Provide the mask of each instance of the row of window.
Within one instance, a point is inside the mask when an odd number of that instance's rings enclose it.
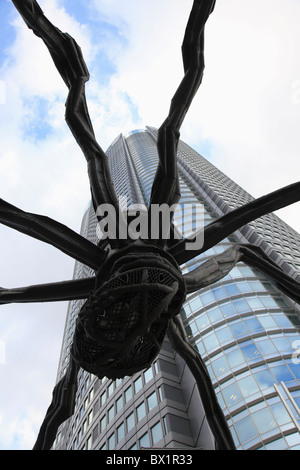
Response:
[[[142,420],[151,410],[155,408],[162,399],[161,393],[161,389],[159,387],[156,391],[152,392],[149,396],[147,396],[145,401],[136,406],[134,410],[125,418],[124,423],[126,424],[126,428],[127,432],[131,431],[131,430],[135,424]],[[126,391],[125,394],[120,396],[116,399],[112,405],[101,417],[99,423],[99,429],[97,428],[96,434],[105,432],[107,425],[112,422],[115,417],[118,413],[122,411],[126,403]]]
[[[97,389],[101,383],[103,386],[106,382],[106,387],[102,391],[99,398],[94,404],[92,408],[88,411],[87,409],[94,396],[94,387],[89,391],[90,378],[89,374],[84,374],[79,376],[78,390],[76,398],[76,409],[78,409],[73,421],[70,436],[76,434],[76,438],[73,445],[79,445],[82,438],[87,431],[99,409],[106,406],[107,402],[119,386],[123,384],[123,379],[118,379],[111,381],[105,378],[98,381]],[[158,372],[157,363],[156,361],[150,368],[145,371],[130,384],[121,394],[100,420],[100,428],[94,428],[94,437],[100,433],[104,431],[104,425],[106,426],[113,418],[135,394],[139,392],[154,376]],[[159,388],[157,398],[155,392],[147,397],[147,413],[151,410],[153,406],[157,404],[161,397]],[[136,411],[138,420],[142,419],[143,408],[142,406]],[[86,412],[86,416],[78,429],[77,427]],[[130,423],[130,418],[128,423]]]
[[[274,289],[274,294],[269,293],[272,289],[272,284],[267,282],[253,281],[245,281],[243,282],[227,283],[203,292],[203,293],[197,295],[189,298],[184,307],[186,317],[192,315],[196,315],[197,311],[207,307],[212,304],[218,303],[220,309],[224,312],[224,316],[228,317],[236,312],[240,313],[245,311],[248,309],[249,311],[261,309],[289,308],[289,306],[285,300],[279,296],[275,296],[276,291]],[[257,292],[267,292],[264,294],[259,294],[254,296],[252,295]],[[232,298],[229,303],[224,304],[228,298]],[[243,296],[242,298],[238,298],[238,296]]]
[[[162,423],[159,421],[151,427],[150,430],[145,433],[131,446],[129,450],[136,450],[146,448],[151,448],[157,445],[164,435],[164,431]],[[101,447],[100,450],[114,450],[119,442],[121,442],[125,435],[124,423],[119,426],[116,431],[112,433]],[[84,446],[82,450],[88,449],[89,448]],[[87,444],[90,443],[91,445],[91,438]]]
[[[231,378],[221,385],[216,388],[216,393],[221,407],[225,410],[236,405],[242,401],[247,401],[249,397],[253,398],[254,395],[263,395],[263,392],[274,385],[274,383],[280,384],[281,382],[294,384],[295,386],[300,384],[300,376],[299,365],[287,360],[283,360],[281,361],[268,363],[258,367],[250,369],[243,373]]]
[[[229,420],[230,429],[237,448],[246,449],[272,437],[295,428],[294,416],[298,420],[297,411],[291,406],[287,406],[287,403],[283,403],[277,395],[275,397],[263,400],[257,404],[244,409],[245,410]],[[295,445],[300,444],[300,434],[297,432],[298,438],[294,435],[293,444],[288,438],[285,443],[282,436],[282,441],[281,448],[288,448],[290,444]],[[273,447],[278,450],[281,447]],[[278,438],[276,441],[278,446]]]

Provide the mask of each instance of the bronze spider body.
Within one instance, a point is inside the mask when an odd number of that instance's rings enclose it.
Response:
[[[109,234],[106,244],[95,245],[63,225],[49,218],[22,211],[0,199],[0,222],[54,246],[92,269],[96,274],[90,278],[14,289],[0,289],[0,303],[49,301],[80,299],[87,299],[78,316],[68,371],[54,389],[52,402],[48,410],[34,449],[51,449],[59,425],[73,413],[79,366],[99,377],[115,378],[133,374],[149,366],[160,350],[164,338],[167,333],[174,348],[186,361],[194,375],[218,449],[234,449],[234,444],[213,390],[206,368],[199,355],[187,341],[178,316],[186,295],[221,279],[240,260],[261,270],[275,282],[279,288],[296,302],[300,301],[299,284],[268,258],[260,248],[250,245],[237,245],[205,262],[191,273],[182,276],[180,265],[212,247],[242,226],[254,219],[300,200],[300,184],[296,183],[254,201],[225,215],[204,228],[204,243],[201,249],[185,250],[188,240],[162,236],[158,239],[132,239],[129,232],[127,238],[115,238]],[[66,106],[66,120],[87,161],[93,206],[99,220],[98,207],[102,204],[110,204],[117,212],[120,225],[127,224],[120,209],[110,174],[107,157],[96,141],[85,98],[85,84],[90,76],[79,47],[74,39],[54,26],[45,16],[35,0],[12,0],[28,27],[44,41],[58,70],[69,90]],[[204,68],[204,26],[215,5],[215,0],[194,0],[182,46],[184,76],[172,100],[169,114],[159,130],[157,144],[159,163],[153,184],[149,209],[153,204],[175,206],[181,198],[177,168],[177,149],[180,127],[202,80]],[[171,220],[170,233],[174,228]],[[151,223],[151,210],[148,215]]]

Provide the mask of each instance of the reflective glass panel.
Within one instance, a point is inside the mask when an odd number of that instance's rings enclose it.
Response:
[[[246,397],[253,394],[258,392],[259,390],[257,385],[253,377],[251,376],[247,377],[246,377],[240,380],[238,380],[238,384],[240,388],[243,395],[244,396]]]
[[[288,413],[285,407],[282,403],[278,403],[276,404],[275,404],[270,407],[273,414],[278,424],[281,425],[291,422],[291,418]]]
[[[220,358],[213,361],[212,364],[215,374],[218,376],[229,370],[229,366],[227,361],[225,357],[220,357]]]
[[[252,420],[250,416],[247,417],[235,423],[235,426],[237,430],[238,436],[241,442],[243,443],[253,438],[257,435],[257,431]]]
[[[250,344],[248,345],[241,348],[241,349],[243,353],[246,360],[252,360],[262,356],[260,354],[255,344]]]
[[[268,387],[273,386],[274,382],[274,378],[270,371],[269,370],[265,370],[255,373],[254,375],[258,383],[260,388],[263,390]]]
[[[239,349],[237,349],[225,354],[231,367],[233,368],[245,362],[244,356],[243,355]]]
[[[264,408],[264,409],[258,411],[252,414],[252,417],[260,433],[263,433],[271,430],[275,428],[276,427],[276,423],[273,416],[268,408]]]
[[[162,427],[160,422],[159,422],[151,428],[151,432],[153,444],[154,446],[163,436]]]
[[[237,385],[235,384],[233,384],[223,389],[222,392],[225,400],[227,404],[227,406],[230,406],[236,403],[243,398],[240,391]]]

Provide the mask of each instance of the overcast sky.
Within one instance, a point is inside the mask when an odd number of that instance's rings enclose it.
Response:
[[[259,196],[299,180],[300,158],[300,0],[219,0],[206,28],[206,67],[203,83],[182,127],[181,137],[255,197]],[[99,143],[105,150],[117,135],[150,125],[159,127],[168,112],[170,100],[182,78],[181,45],[192,0],[41,0],[40,4],[48,18],[62,30],[72,35],[81,46],[91,74],[87,90],[90,112]],[[82,216],[90,197],[85,160],[64,121],[65,86],[57,72],[44,45],[23,23],[10,0],[0,0],[0,197],[24,210],[47,215],[79,232]],[[0,306],[0,449],[30,449],[51,399],[51,393],[55,381],[67,307],[66,303]],[[0,286],[13,287],[73,278],[73,260],[51,247],[19,234],[11,229],[0,225]],[[276,213],[299,232],[300,228],[299,204]]]

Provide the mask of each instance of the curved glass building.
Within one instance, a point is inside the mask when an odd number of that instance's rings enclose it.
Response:
[[[218,399],[228,423],[237,449],[300,449],[300,308],[293,301],[279,291],[273,283],[260,272],[240,262],[226,277],[207,288],[188,296],[181,313],[182,320],[189,340],[198,350],[206,364]],[[167,448],[214,449],[214,443],[194,380],[184,362],[174,352],[166,339],[157,360],[148,370],[122,380],[100,380],[84,371],[80,371],[75,414],[60,428],[53,449],[118,449]],[[179,210],[175,215],[175,224],[182,235],[187,236],[195,231],[200,212],[204,224],[253,199],[248,193],[187,145],[180,140],[178,155],[178,165],[182,194]],[[110,162],[112,177],[123,208],[138,203],[148,204],[158,159],[156,149],[157,129],[149,128],[117,137],[107,151]],[[220,253],[235,243],[251,243],[259,246],[292,277],[300,280],[300,235],[272,213],[243,227],[215,247],[182,266],[182,272],[191,271],[211,255]],[[71,301],[69,306],[57,379],[63,375],[68,362],[69,352],[77,314],[84,301]],[[82,234],[97,243],[97,222],[91,205],[83,217]],[[80,278],[91,274],[87,267],[76,263],[73,277]]]

